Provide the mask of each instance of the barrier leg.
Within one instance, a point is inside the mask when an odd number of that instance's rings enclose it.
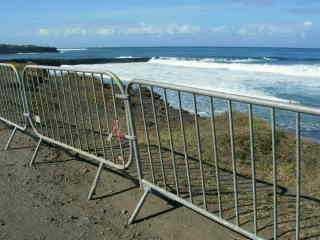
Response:
[[[37,146],[33,155],[29,163],[29,167],[32,167],[37,156],[40,148],[41,142],[42,144],[42,139],[40,138],[38,142]]]
[[[90,193],[89,191],[88,197],[88,201],[91,200],[93,195],[95,194],[96,188],[100,178],[101,172],[103,168],[104,163],[103,165],[102,161],[99,165],[99,167],[93,182],[91,186]]]
[[[9,147],[9,146],[11,143],[17,131],[17,127],[15,127],[12,131],[8,140],[4,148],[4,151],[7,151]]]
[[[137,205],[130,218],[128,222],[128,224],[132,224],[134,221],[136,217],[139,213],[147,197],[151,192],[151,189],[149,187],[145,187],[143,196],[142,196]]]

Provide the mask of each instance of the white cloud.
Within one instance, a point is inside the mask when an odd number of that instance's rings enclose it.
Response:
[[[201,31],[201,29],[199,26],[185,25],[181,25],[173,24],[162,26],[158,26],[148,25],[144,23],[142,23],[137,26],[130,27],[126,28],[120,30],[121,33],[127,35],[170,35],[189,34],[193,34],[197,33]]]
[[[66,36],[86,36],[88,32],[87,29],[79,27],[74,27],[76,28],[67,28],[63,30],[63,35]]]
[[[224,26],[216,26],[218,27],[213,27],[209,29],[210,32],[217,33],[227,32],[228,31],[228,27]]]
[[[258,36],[262,37],[273,36],[286,35],[294,33],[294,28],[291,26],[278,24],[280,25],[266,24],[250,24],[252,25],[248,25],[241,27],[238,31],[237,29],[236,34],[245,37],[253,37]]]
[[[308,28],[312,26],[313,24],[313,22],[309,21],[305,21],[303,24],[304,26]]]
[[[110,28],[104,27],[105,28],[100,28],[96,30],[96,34],[106,36],[114,35],[116,32],[114,28]]]
[[[209,33],[217,35],[221,34],[246,38],[257,38],[272,37],[276,38],[283,37],[292,37],[301,36],[305,39],[307,31],[314,25],[311,21],[305,21],[301,23],[265,24],[252,24],[236,26],[234,25],[226,25],[216,26],[209,28],[201,28],[200,26],[185,24],[152,25],[150,24],[142,23],[134,25],[122,26],[104,26],[93,28],[95,27],[77,27],[55,28],[52,29],[48,28],[40,28],[37,32],[39,36],[48,36],[63,37],[78,36],[82,37],[89,36],[102,36],[106,37],[111,36],[158,36],[181,35],[191,35],[199,33]]]
[[[194,34],[200,32],[201,28],[198,26],[189,25],[185,24],[183,25],[173,24],[161,26],[150,25],[143,23],[139,23],[141,24],[130,26],[111,26],[94,28],[72,27],[63,28],[55,29],[42,28],[38,30],[38,34],[41,36],[55,35],[56,36],[77,36],[98,35],[102,36],[125,35],[171,35]]]
[[[49,29],[51,28],[41,28],[37,30],[38,35],[43,36],[63,36],[67,37],[72,36],[85,36],[88,34],[88,30],[84,28],[78,27],[69,27],[67,28],[58,29],[56,28]]]
[[[45,28],[41,28],[38,30],[38,34],[42,36],[46,36],[50,35],[50,33],[49,29]]]
[[[162,29],[159,27],[148,25],[144,23],[142,23],[137,26],[133,26],[121,29],[120,30],[119,32],[122,34],[129,35],[141,35],[156,34],[160,34],[162,33]]]
[[[167,28],[167,33],[170,34],[193,34],[198,33],[202,30],[201,29],[199,26],[183,25],[172,25]]]

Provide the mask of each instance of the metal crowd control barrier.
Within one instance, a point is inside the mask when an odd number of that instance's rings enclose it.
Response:
[[[1,121],[10,126],[14,128],[13,129],[7,142],[4,149],[7,150],[15,135],[18,129],[20,131],[25,131],[26,127],[26,121],[24,115],[27,107],[25,103],[23,88],[19,75],[17,71],[13,65],[9,64],[4,64],[0,63],[0,121]]]
[[[65,68],[61,68],[42,66],[26,66],[23,72],[24,83],[26,90],[26,96],[30,109],[30,113],[28,117],[30,124],[39,140],[35,151],[29,164],[32,166],[37,156],[41,143],[46,142],[99,162],[99,167],[87,199],[91,199],[95,191],[101,171],[104,165],[122,170],[128,168],[132,161],[133,145],[135,138],[132,134],[130,120],[128,114],[129,100],[125,93],[123,85],[117,76],[110,72],[81,71]]]
[[[293,234],[289,239],[300,239],[302,217],[301,168],[302,140],[301,127],[302,115],[320,116],[320,109],[312,108],[288,103],[235,95],[164,83],[140,80],[135,80],[129,83],[127,90],[131,97],[135,135],[137,136],[144,193],[128,223],[133,223],[149,194],[154,193],[177,202],[251,239],[278,239],[278,237]],[[281,147],[281,140],[285,139],[283,132],[278,126],[283,111],[292,114],[294,132],[287,133],[292,137],[290,152],[290,162],[285,162],[293,168],[291,175],[283,176],[278,172],[286,166],[280,159]],[[283,178],[292,176],[291,186],[287,186]],[[240,134],[247,134],[248,138],[246,142],[241,141]],[[294,230],[286,232],[288,225]],[[309,212],[317,211],[310,206]],[[262,117],[259,121],[256,114]],[[264,132],[262,137],[258,131]],[[262,120],[266,116],[268,120]]]

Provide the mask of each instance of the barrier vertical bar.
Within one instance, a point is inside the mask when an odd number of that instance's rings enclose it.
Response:
[[[249,118],[250,144],[251,167],[252,173],[251,171],[252,177],[252,197],[253,203],[254,225],[254,234],[257,235],[257,212],[256,193],[256,173],[255,154],[255,148],[254,144],[255,139],[254,138],[254,134],[253,117],[252,104],[249,104],[248,107]]]
[[[274,106],[271,110],[271,116],[272,144],[272,155],[273,175],[273,205],[274,203],[273,210],[273,236],[274,240],[278,239],[277,238],[278,222],[277,210],[278,206],[277,201],[277,170],[276,151],[276,123],[275,114],[275,110]]]
[[[195,125],[197,144],[199,165],[201,178],[201,182],[203,199],[203,205],[206,210],[207,208],[206,189],[204,175],[204,170],[202,160],[202,152],[201,145],[200,132],[198,118],[198,114],[197,99],[195,94],[193,92],[193,99],[194,111]]]
[[[147,144],[148,157],[151,170],[151,174],[153,183],[155,183],[155,176],[154,172],[153,161],[150,150],[150,141],[148,128],[146,122],[144,107],[144,103],[141,91],[141,87],[139,84],[138,88],[140,101],[140,105],[142,116],[143,125],[144,127],[145,137]]]
[[[189,161],[188,160],[188,154],[186,138],[185,133],[184,121],[182,111],[182,110],[181,91],[178,91],[178,99],[179,109],[180,125],[182,137],[183,143],[183,150],[185,163],[187,179],[188,184],[189,198],[190,201],[193,202],[192,187],[191,182]]]
[[[232,167],[233,171],[234,197],[235,209],[236,223],[239,227],[239,218],[238,199],[238,192],[237,173],[237,168],[235,156],[234,136],[234,129],[233,118],[232,101],[230,100],[228,100],[228,108],[229,120],[229,124],[230,144],[231,149]]]
[[[300,215],[301,211],[300,207],[301,203],[300,197],[301,191],[301,123],[300,125],[301,119],[301,115],[300,113],[296,113],[296,240],[300,240]]]
[[[163,183],[165,187],[165,189],[167,189],[166,174],[165,174],[163,158],[162,153],[162,146],[160,136],[160,132],[157,115],[155,107],[154,94],[154,90],[152,86],[150,88],[152,104],[152,109],[155,123],[157,138],[158,148],[159,154],[159,158],[161,166],[162,175],[163,181]]]
[[[168,90],[164,89],[164,99],[165,109],[167,124],[168,131],[169,137],[169,141],[171,153],[171,159],[172,163],[173,171],[175,182],[176,191],[178,196],[180,195],[178,178],[177,175],[176,166],[176,162],[174,148],[172,134],[170,120],[169,112],[168,108],[167,91]]]
[[[220,177],[219,164],[218,154],[217,143],[216,131],[215,116],[214,100],[213,97],[210,97],[210,101],[211,121],[211,128],[212,138],[213,152],[215,169],[215,173],[217,189],[218,205],[219,213],[219,217],[222,218],[223,218],[222,206],[221,193]]]

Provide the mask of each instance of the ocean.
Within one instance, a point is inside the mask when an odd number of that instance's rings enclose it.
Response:
[[[269,48],[221,47],[127,47],[123,48],[98,48],[76,49],[60,49],[59,53],[20,54],[8,55],[0,55],[0,59],[15,59],[19,58],[36,59],[77,59],[100,58],[151,58],[149,62],[135,63],[121,63],[78,65],[74,67],[79,68],[101,70],[110,70],[125,80],[137,79],[153,80],[178,84],[231,93],[302,104],[316,107],[320,107],[320,49]],[[319,118],[307,117],[303,125],[307,136],[320,139],[320,124]],[[284,121],[285,117],[280,116],[279,125],[294,130],[294,118]],[[261,110],[257,110],[258,114],[265,118],[269,116]]]

